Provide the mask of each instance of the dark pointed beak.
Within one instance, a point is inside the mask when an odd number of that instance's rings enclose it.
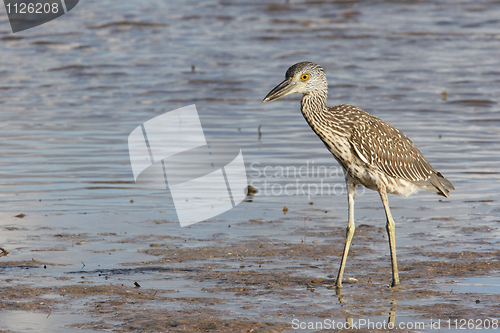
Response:
[[[285,79],[285,80],[268,93],[266,97],[263,100],[263,102],[268,102],[273,101],[292,93],[296,92],[296,83],[290,79]]]

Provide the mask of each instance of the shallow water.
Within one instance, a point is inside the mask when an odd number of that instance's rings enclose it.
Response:
[[[81,315],[53,315],[49,316],[43,313],[36,313],[24,311],[9,311],[0,313],[0,320],[2,323],[3,327],[7,328],[16,332],[26,332],[61,333],[73,333],[77,332],[82,333],[94,332],[91,330],[72,329],[66,326],[75,322],[80,321],[83,319]],[[86,320],[90,320],[89,316]]]
[[[396,222],[399,260],[423,261],[414,249],[423,245],[423,252],[498,251],[499,239],[500,139],[498,103],[499,78],[500,6],[487,1],[450,1],[401,3],[390,1],[366,3],[360,1],[220,2],[122,2],[85,0],[63,18],[27,31],[12,35],[5,13],[0,8],[0,108],[1,139],[0,152],[0,246],[10,252],[0,262],[33,260],[54,265],[45,270],[38,264],[26,271],[2,267],[0,284],[11,286],[22,284],[48,286],[81,282],[80,272],[90,272],[92,284],[111,283],[95,273],[100,269],[123,269],[125,264],[151,260],[151,256],[141,251],[160,241],[151,235],[170,236],[162,242],[190,248],[265,238],[277,241],[309,244],[329,241],[322,233],[329,226],[345,228],[347,211],[343,178],[335,161],[307,126],[299,111],[299,95],[263,105],[260,100],[282,79],[288,66],[307,59],[325,67],[330,87],[329,104],[350,103],[376,115],[401,129],[414,141],[434,167],[442,172],[457,188],[449,200],[425,192],[409,198],[389,197]],[[230,141],[242,147],[249,181],[261,191],[249,201],[209,221],[180,229],[169,192],[142,190],[134,184],[126,138],[135,127],[156,116],[195,103],[208,141]],[[163,271],[119,277],[152,288],[178,290],[183,297],[201,297],[203,286],[184,281],[182,275],[165,278]],[[356,224],[383,227],[384,215],[375,192],[359,190],[356,203]],[[449,286],[457,293],[495,293],[500,275],[497,270],[492,276],[467,277]],[[309,189],[312,194],[323,184],[330,184],[333,193],[326,195],[284,194],[285,187]],[[386,237],[367,244],[374,252],[368,258],[375,260],[388,255]],[[279,308],[280,299],[270,296],[264,301]],[[224,305],[235,316],[239,316],[238,306]],[[301,174],[281,174],[279,170],[304,170]],[[331,270],[336,272],[338,257],[332,256]],[[422,318],[417,310],[404,316]],[[314,276],[315,272],[304,269],[300,274]],[[349,271],[345,274],[363,275],[363,271]],[[303,234],[304,220],[311,233]],[[0,327],[22,332],[21,327]],[[13,217],[23,212],[24,219]]]

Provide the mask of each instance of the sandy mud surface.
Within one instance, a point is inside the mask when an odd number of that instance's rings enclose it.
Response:
[[[145,235],[121,238],[115,244],[150,244],[136,251],[150,260],[124,263],[117,268],[86,269],[83,262],[80,271],[49,262],[31,261],[9,261],[9,256],[1,258],[0,272],[7,276],[0,291],[0,310],[3,316],[16,311],[47,314],[48,318],[60,314],[79,314],[82,318],[66,326],[85,330],[128,332],[294,332],[293,321],[322,321],[326,319],[355,323],[362,317],[381,322],[422,321],[429,325],[431,321],[462,319],[484,320],[498,317],[500,310],[500,296],[497,291],[464,292],[460,287],[466,279],[487,279],[500,271],[500,251],[483,249],[478,247],[492,242],[487,238],[491,230],[463,228],[457,232],[476,233],[477,251],[456,252],[457,241],[439,243],[440,249],[448,247],[450,251],[434,251],[426,246],[406,247],[399,259],[401,287],[390,288],[390,261],[384,228],[360,224],[356,230],[355,241],[349,256],[343,291],[338,292],[334,287],[337,270],[343,247],[343,227],[315,227],[305,232],[299,228],[292,233],[297,241],[293,243],[271,238],[259,238],[233,242],[223,233],[216,234],[205,240],[159,235]],[[47,234],[53,238],[79,244],[96,242],[99,235],[63,234]],[[235,228],[247,225],[272,227],[283,223],[252,220],[231,226]],[[359,328],[359,331],[388,331],[383,329]],[[111,233],[99,236],[111,239],[118,235]],[[65,246],[53,244],[64,252]],[[333,331],[324,328],[313,331]],[[426,236],[415,234],[415,238]],[[60,269],[61,274],[52,271]]]

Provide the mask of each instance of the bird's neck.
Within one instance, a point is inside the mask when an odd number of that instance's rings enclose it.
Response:
[[[301,103],[301,110],[303,115],[309,123],[315,114],[324,112],[328,110],[326,100],[327,94],[304,94]]]

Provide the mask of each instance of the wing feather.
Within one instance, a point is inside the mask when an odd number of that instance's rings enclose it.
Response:
[[[385,122],[367,113],[362,113],[353,123],[350,141],[359,157],[370,165],[375,166],[387,175],[393,177],[415,182],[428,180],[432,173],[437,173],[409,138],[396,128]]]
[[[330,113],[322,115],[327,118],[337,134],[347,139],[352,146],[355,154],[365,163],[372,168],[377,169],[388,176],[413,182],[432,192],[448,197],[450,190],[454,190],[453,186],[443,175],[433,168],[409,138],[399,130],[380,119],[352,105],[344,104],[329,108]]]

